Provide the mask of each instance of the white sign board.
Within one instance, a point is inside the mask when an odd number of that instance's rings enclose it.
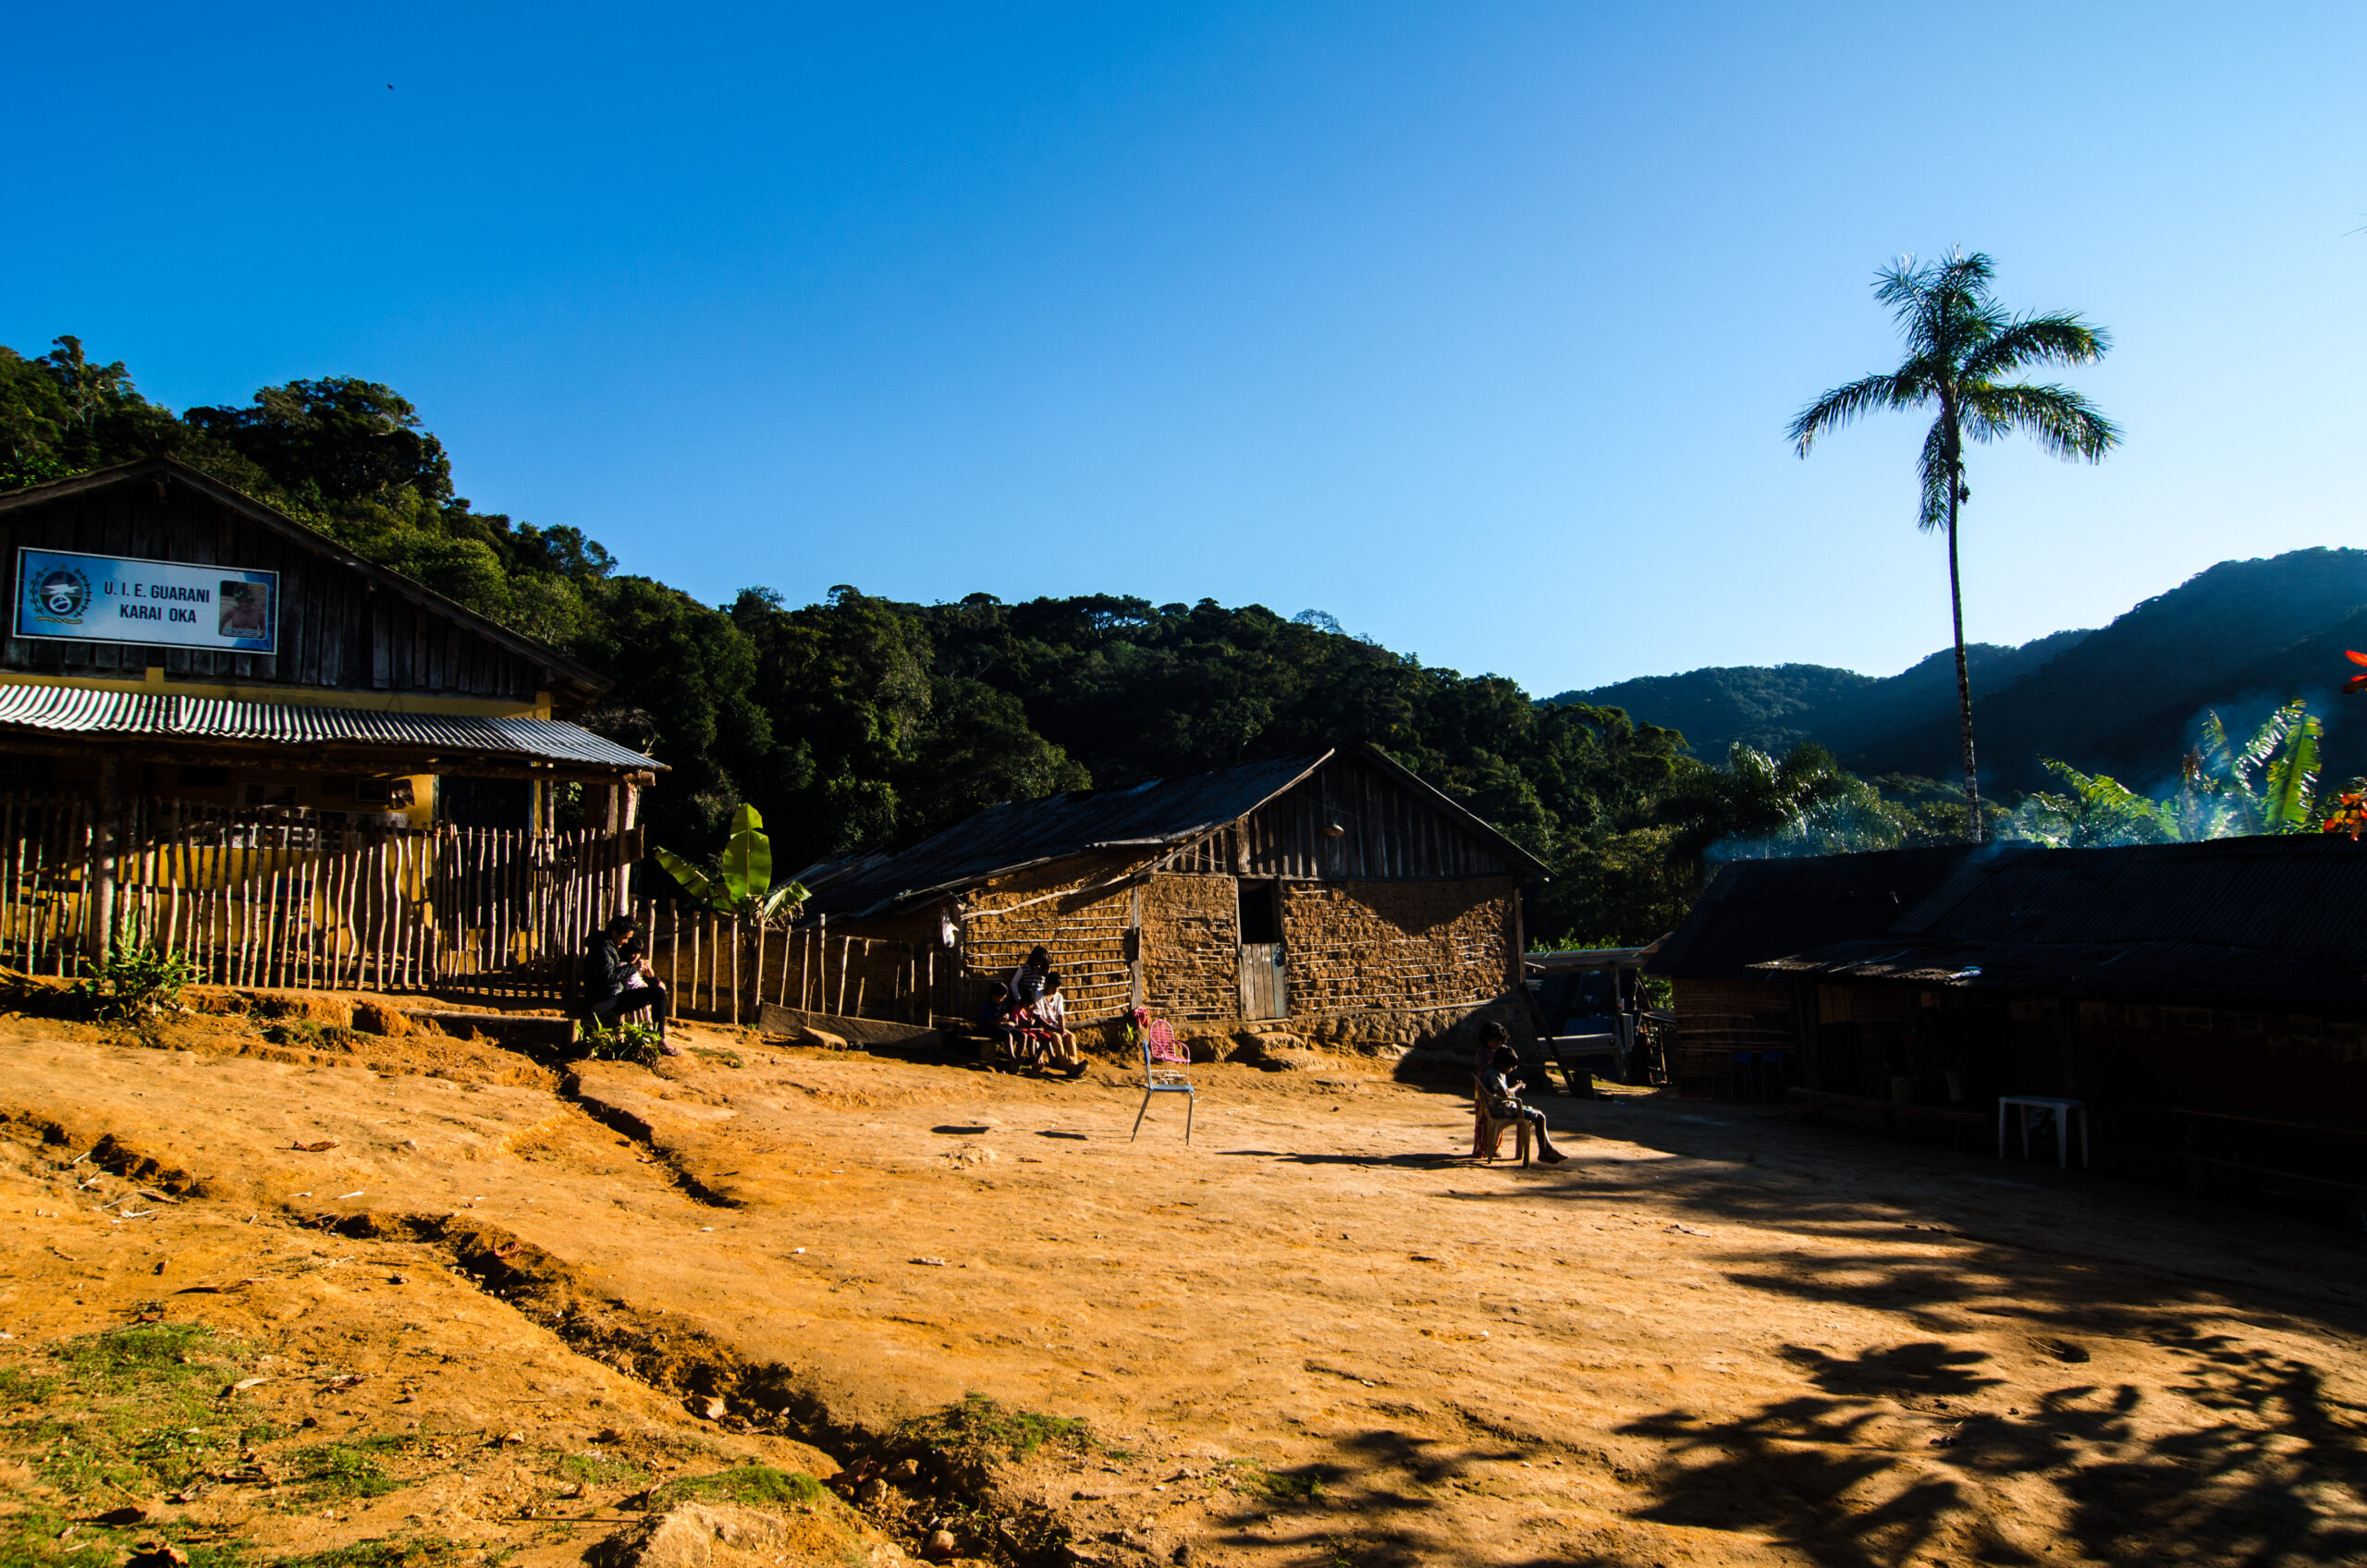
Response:
[[[117,643],[269,655],[276,653],[277,574],[273,572],[24,548],[19,553],[14,619],[15,637]]]

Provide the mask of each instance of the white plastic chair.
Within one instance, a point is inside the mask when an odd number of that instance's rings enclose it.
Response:
[[[1171,1023],[1164,1020],[1149,1020],[1142,1009],[1135,1011],[1137,1034],[1145,1072],[1145,1095],[1130,1140],[1134,1141],[1154,1096],[1162,1093],[1183,1094],[1187,1099],[1185,1143],[1190,1144],[1196,1096],[1194,1087],[1183,1073],[1160,1063],[1188,1064],[1189,1050],[1175,1040]]]

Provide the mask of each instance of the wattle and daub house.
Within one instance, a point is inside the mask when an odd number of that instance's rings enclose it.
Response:
[[[1953,848],[1728,864],[1649,966],[1673,982],[1679,1025],[1670,1072],[1685,1092],[1898,1104],[1975,1118],[1991,1126],[2001,1094],[2080,1099],[2091,1119],[2096,1163],[2339,1200],[2367,1217],[2367,848],[2343,838],[2298,835],[2104,849]]]
[[[856,855],[801,871],[827,953],[850,954],[855,942],[932,954],[912,975],[936,1017],[975,1017],[989,986],[1040,944],[1051,950],[1073,1018],[1100,1022],[1136,1005],[1183,1023],[1284,1021],[1293,1034],[1331,1042],[1411,1043],[1518,990],[1523,941],[1519,889],[1545,868],[1512,841],[1377,750],[1360,747],[992,808],[905,851]]]
[[[45,974],[72,974],[121,934],[190,955],[206,978],[239,984],[391,986],[472,985],[536,993],[564,983],[591,925],[626,904],[626,876],[640,853],[634,799],[658,770],[649,759],[566,720],[607,689],[595,673],[182,464],[160,458],[0,496],[0,544],[15,580],[10,619],[0,650],[0,965]]]

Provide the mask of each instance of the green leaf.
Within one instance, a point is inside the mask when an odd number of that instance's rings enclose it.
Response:
[[[785,913],[792,918],[797,910],[811,898],[810,892],[801,884],[791,881],[783,883],[770,889],[758,905],[758,917],[767,923],[782,917]]]
[[[665,870],[695,899],[712,907],[722,907],[723,894],[716,883],[706,873],[664,847],[653,847],[652,853]]]
[[[743,803],[735,812],[732,832],[722,861],[722,881],[731,905],[739,906],[762,899],[772,879],[772,856],[768,838],[762,830],[762,817],[755,808]]]
[[[2307,831],[2315,827],[2314,800],[2322,727],[2319,720],[2304,712],[2285,750],[2270,765],[2264,783],[2263,816],[2267,832]]]

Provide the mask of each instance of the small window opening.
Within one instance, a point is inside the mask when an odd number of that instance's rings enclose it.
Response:
[[[1283,941],[1279,882],[1242,880],[1239,884],[1239,940],[1243,945],[1277,944]]]

